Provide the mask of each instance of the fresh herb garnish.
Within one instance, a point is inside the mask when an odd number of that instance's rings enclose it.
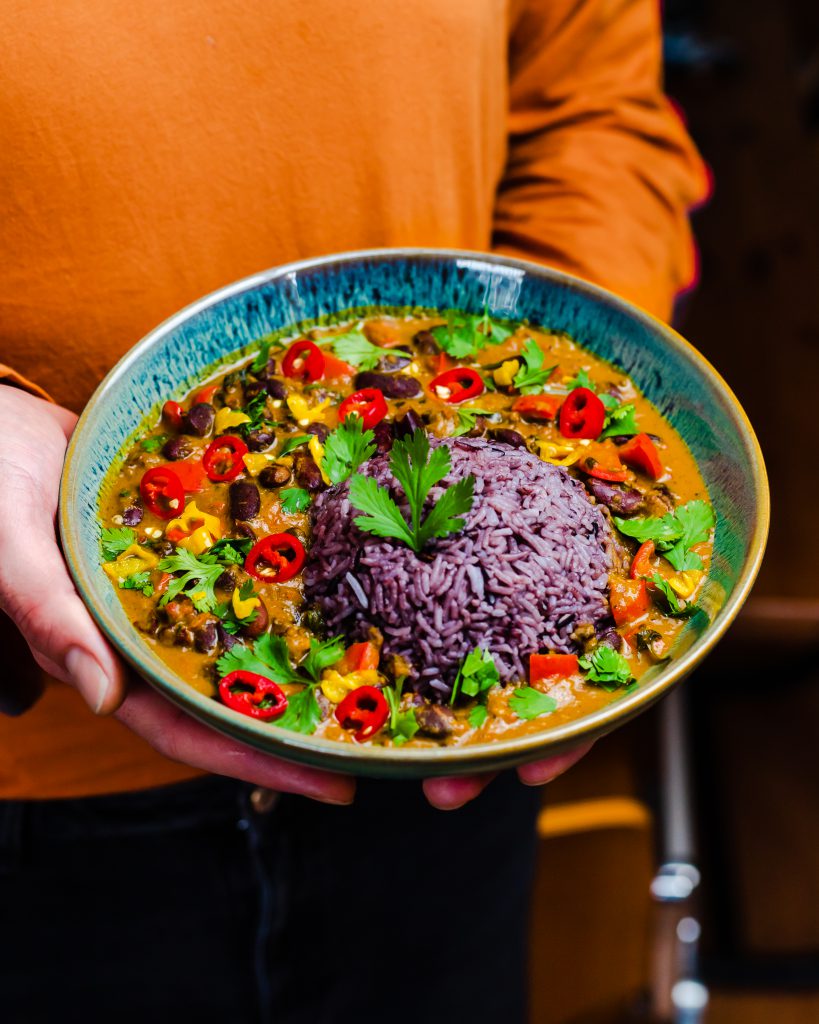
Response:
[[[248,402],[248,404],[242,410],[250,419],[238,426],[245,436],[252,432],[258,430],[264,425],[269,422],[267,415],[267,393],[262,391]]]
[[[321,719],[321,711],[315,696],[315,689],[312,685],[303,690],[288,696],[288,705],[283,715],[273,722],[275,726],[306,735],[314,733]]]
[[[118,528],[102,528],[100,540],[103,560],[108,561],[114,560],[136,541],[136,532],[127,526]]]
[[[272,343],[269,339],[261,343],[258,353],[250,365],[250,370],[255,374],[264,370],[268,364]]]
[[[545,355],[537,343],[530,338],[526,340],[523,351],[519,354],[523,364],[516,374],[514,380],[514,387],[523,394],[532,394],[540,392],[554,370],[554,366],[543,369]]]
[[[485,722],[488,716],[488,711],[484,703],[476,703],[468,715],[468,722],[473,729],[479,729]]]
[[[304,435],[289,438],[284,442],[278,456],[279,458],[289,454],[300,446],[308,444],[310,440],[310,436]]]
[[[587,681],[598,685],[605,690],[610,691],[629,684],[633,678],[629,663],[621,654],[608,645],[598,645],[591,654],[581,656],[578,661],[580,668],[587,673]]]
[[[492,654],[487,650],[482,650],[478,645],[472,651],[467,654],[459,668],[453,684],[450,705],[454,703],[460,691],[467,697],[477,697],[501,680]]]
[[[154,591],[154,587],[151,581],[150,572],[145,570],[119,580],[119,587],[123,589],[140,590],[147,597],[153,596]]]
[[[620,532],[639,541],[653,540],[658,551],[679,571],[703,568],[702,559],[689,548],[708,539],[709,534],[715,523],[713,508],[701,499],[695,499],[662,517],[639,517],[628,519],[613,516],[613,521]]]
[[[419,727],[414,709],[401,710],[400,704],[405,677],[398,677],[394,687],[387,686],[383,691],[390,709],[389,728],[395,745],[399,747],[414,737]]]
[[[226,632],[235,635],[241,628],[254,622],[258,615],[258,607],[252,609],[250,613],[243,617],[238,617],[235,612],[231,600],[218,605],[215,610],[215,614],[222,620],[222,625]],[[239,589],[239,599],[243,601],[255,596],[255,589],[252,580],[246,580]]]
[[[216,560],[225,565],[238,564],[243,564],[252,546],[252,541],[248,538],[221,538],[207,551],[207,560]]]
[[[692,613],[693,607],[686,602],[680,600],[678,596],[671,586],[669,582],[658,573],[654,573],[649,579],[656,589],[662,593],[666,601],[668,614],[678,617],[686,617]]]
[[[181,594],[191,599],[196,609],[201,612],[213,611],[217,604],[217,600],[214,590],[215,583],[224,571],[223,565],[209,552],[200,558],[186,549],[177,546],[175,554],[161,560],[158,566],[159,571],[170,573],[183,573],[171,579],[158,604],[162,607],[171,600]]]
[[[478,416],[492,416],[491,411],[479,408],[466,408],[459,406],[456,410],[458,418],[458,426],[453,432],[452,436],[461,436],[474,428],[476,424],[476,420]]]
[[[350,415],[328,436],[324,446],[324,456],[322,462],[322,467],[332,483],[337,484],[344,481],[376,452],[373,430],[364,430],[361,416]]]
[[[600,440],[613,436],[633,436],[640,433],[640,428],[636,421],[634,403],[618,405],[609,411],[605,422],[604,429],[600,435]],[[610,398],[613,396],[604,396]]]
[[[306,489],[293,487],[281,490],[279,493],[283,511],[290,514],[304,511],[310,505],[310,497],[309,493]]]
[[[581,387],[596,392],[596,386],[585,369],[581,368],[577,373],[575,377],[569,380],[565,385],[570,391]]]
[[[557,700],[529,686],[516,688],[509,700],[509,705],[512,711],[521,719],[530,720],[541,715],[554,712],[558,708]]]
[[[165,434],[145,438],[141,442],[141,447],[148,452],[154,452],[160,449],[168,439],[169,435]]]
[[[390,354],[411,358],[411,353],[400,349],[391,349],[387,350],[370,342],[362,332],[354,331],[324,340],[321,344],[328,344],[333,350],[338,358],[364,370],[373,370],[383,357]]]
[[[354,521],[360,529],[382,537],[393,537],[409,545],[417,554],[432,537],[443,537],[464,527],[466,521],[460,517],[469,512],[473,502],[474,479],[471,475],[446,488],[421,523],[421,516],[430,490],[448,474],[451,468],[451,455],[446,445],[440,445],[431,451],[425,431],[418,429],[408,438],[396,440],[391,451],[389,466],[394,476],[404,490],[410,508],[411,524],[407,523],[387,488],[379,486],[373,478],[360,475],[353,476],[350,486],[350,500],[353,507],[366,514],[357,516]]]
[[[481,316],[449,314],[446,324],[432,328],[431,332],[439,347],[453,358],[460,359],[474,356],[489,344],[498,344],[508,338],[512,332],[490,317],[487,311]]]

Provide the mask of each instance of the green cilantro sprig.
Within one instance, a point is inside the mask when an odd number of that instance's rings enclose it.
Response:
[[[160,571],[168,573],[181,573],[171,579],[158,604],[162,606],[181,594],[191,599],[198,612],[212,612],[218,603],[214,589],[216,582],[224,571],[224,566],[211,553],[198,557],[186,549],[177,546],[175,554],[160,560],[158,567]]]
[[[390,711],[389,727],[393,742],[396,746],[400,746],[412,739],[419,729],[415,711],[411,708],[405,710],[401,709],[401,698],[405,676],[397,679],[394,686],[388,686],[383,689]]]
[[[144,438],[141,442],[141,447],[148,452],[154,452],[159,450],[165,443],[170,435],[164,434]]]
[[[514,387],[523,394],[533,394],[541,392],[556,366],[544,368],[545,355],[539,346],[531,339],[527,339],[520,357],[524,365],[520,367],[514,378]]]
[[[545,714],[553,713],[558,707],[557,701],[547,694],[528,686],[516,688],[509,700],[509,705],[512,711],[521,719],[530,720]]]
[[[616,400],[612,399],[615,404],[614,408],[607,407],[608,412],[603,431],[600,436],[600,440],[613,436],[633,436],[640,433],[640,428],[636,421],[635,408],[633,403],[617,405]],[[599,396],[603,397],[612,398],[612,396]]]
[[[337,484],[344,481],[376,452],[373,430],[364,430],[361,416],[350,415],[328,436],[324,446],[324,456],[322,462],[322,467],[332,483]]]
[[[224,565],[243,564],[252,546],[253,542],[248,538],[221,538],[208,550],[207,555],[208,561],[217,560]]]
[[[610,691],[629,684],[634,679],[629,663],[621,654],[608,645],[600,645],[590,654],[581,656],[578,661],[580,668],[587,673],[587,681],[596,684],[605,690]]]
[[[252,624],[258,616],[258,608],[254,608],[247,616],[241,617],[236,616],[231,600],[217,605],[215,613],[222,621],[222,626],[225,631],[233,635],[237,634],[242,627]],[[255,589],[252,580],[246,580],[239,589],[239,598],[243,601],[255,596]]]
[[[139,590],[147,597],[151,597],[154,592],[154,587],[151,581],[151,576],[150,571],[145,570],[119,580],[119,588],[124,589]]]
[[[310,436],[306,435],[300,435],[300,436],[288,438],[282,445],[282,447],[278,454],[278,457],[282,457],[291,453],[299,447],[308,444],[310,440]]]
[[[100,538],[102,557],[104,561],[113,561],[129,547],[136,542],[136,532],[127,526],[118,528],[102,528]]]
[[[655,573],[650,577],[650,581],[657,590],[661,592],[665,600],[668,614],[677,617],[686,617],[692,614],[694,610],[694,606],[680,599],[667,580],[662,577],[659,573]]]
[[[350,503],[363,514],[356,517],[354,523],[362,530],[379,536],[397,538],[418,553],[434,537],[443,537],[464,527],[466,521],[460,517],[468,513],[472,507],[474,491],[474,477],[470,475],[445,489],[434,505],[430,508],[422,523],[421,516],[430,490],[448,474],[451,468],[451,456],[448,447],[442,444],[431,451],[428,439],[423,430],[416,430],[410,437],[397,440],[392,447],[389,466],[394,476],[403,489],[410,507],[411,523],[407,522],[386,487],[380,487],[373,478],[360,475],[353,477],[350,486]]]
[[[476,646],[472,651],[467,654],[459,668],[453,684],[450,705],[454,704],[459,692],[469,697],[478,697],[500,681],[499,674],[492,654],[487,650],[483,650],[480,646]]]
[[[302,488],[293,487],[281,490],[279,494],[283,511],[288,514],[292,514],[304,511],[307,509],[310,503],[310,495],[308,491]]]
[[[637,517],[629,519],[613,516],[613,521],[620,532],[642,543],[647,540],[654,540],[656,547],[677,571],[703,568],[702,558],[690,549],[696,544],[706,541],[716,521],[712,507],[701,499],[695,499],[662,517]]]
[[[512,334],[512,330],[504,326],[488,314],[487,308],[481,316],[451,313],[448,317],[447,324],[434,327],[431,332],[439,347],[450,356],[456,359],[472,358],[489,344],[500,344]]]
[[[472,408],[459,406],[456,410],[458,418],[458,426],[453,432],[452,436],[456,437],[464,434],[473,429],[476,424],[476,420],[478,416],[491,416],[493,412],[480,408]]]
[[[353,331],[323,340],[321,344],[331,347],[338,358],[363,370],[373,370],[386,354],[396,355],[411,358],[411,353],[401,349],[391,349],[387,350],[370,342],[361,331]]]

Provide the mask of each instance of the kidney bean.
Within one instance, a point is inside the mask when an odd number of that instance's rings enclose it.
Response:
[[[294,459],[294,471],[297,484],[306,490],[314,492],[322,489],[324,485],[320,470],[313,459],[309,454],[298,452]]]
[[[601,504],[606,505],[612,512],[622,515],[630,515],[643,508],[645,504],[643,495],[637,490],[630,488],[622,488],[593,477],[587,477],[584,482],[587,488]]]
[[[196,650],[202,653],[212,653],[218,642],[218,638],[216,624],[215,620],[209,620],[196,629],[194,635],[194,645]]]
[[[275,439],[275,435],[273,431],[262,427],[249,433],[247,437],[247,445],[250,450],[256,452],[264,450],[270,447],[273,443]]]
[[[265,380],[265,388],[269,396],[275,400],[284,400],[287,395],[287,389],[283,382],[271,377]]]
[[[395,422],[394,427],[396,437],[402,438],[411,434],[415,431],[419,429],[423,430],[425,425],[420,416],[413,410],[409,410],[405,415]]]
[[[185,458],[191,454],[193,449],[189,441],[182,437],[174,437],[167,440],[162,449],[163,456],[170,461],[177,461]]]
[[[416,347],[420,353],[428,355],[434,355],[440,353],[440,348],[437,343],[433,334],[428,330],[421,330],[415,334],[413,340]]]
[[[492,440],[517,448],[525,447],[526,443],[525,438],[515,430],[503,428],[489,430],[488,435]]]
[[[184,433],[202,437],[207,436],[211,431],[215,415],[214,407],[208,403],[196,403],[183,418],[182,429]]]
[[[239,642],[238,638],[227,632],[220,622],[216,624],[216,631],[219,643],[225,651],[229,651]]]
[[[380,358],[377,365],[377,369],[382,372],[389,373],[393,373],[405,367],[411,362],[411,358],[398,351],[396,352],[388,352]]]
[[[266,391],[265,382],[261,381],[250,381],[244,385],[245,402],[248,402],[255,398],[264,391]]]
[[[142,521],[143,515],[143,506],[141,500],[137,499],[122,512],[123,524],[132,527],[137,525]]]
[[[242,627],[241,631],[244,636],[252,638],[256,638],[262,635],[266,630],[269,624],[269,614],[263,601],[260,598],[261,603],[257,609],[257,614],[252,622]]]
[[[182,625],[177,630],[174,642],[175,646],[186,647],[193,647],[195,638],[193,630],[188,625]]]
[[[259,475],[258,480],[265,488],[274,489],[282,486],[290,481],[291,473],[287,466],[279,464],[273,464],[263,469]]]
[[[236,530],[240,535],[249,539],[254,542],[258,539],[255,531],[249,523],[244,521],[239,521],[236,526]]]
[[[317,436],[319,441],[322,445],[325,443],[330,432],[328,427],[322,423],[310,423],[305,429],[305,433],[308,434]]]
[[[383,454],[391,450],[393,443],[393,432],[392,425],[386,421],[380,421],[373,429],[376,447],[378,454]]]
[[[355,375],[355,389],[377,388],[388,398],[411,398],[417,396],[421,391],[421,385],[417,379],[402,373],[381,373],[370,371],[365,371]]]
[[[261,504],[259,491],[256,485],[247,481],[237,481],[230,484],[229,493],[231,515],[235,520],[246,521],[254,519],[259,513]]]
[[[218,577],[215,583],[216,587],[230,594],[235,589],[237,584],[233,574],[230,568],[226,568],[224,572]]]

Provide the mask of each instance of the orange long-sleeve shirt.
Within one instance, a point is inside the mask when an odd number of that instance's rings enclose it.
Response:
[[[415,245],[491,249],[540,260],[588,277],[667,317],[674,293],[691,279],[694,260],[685,210],[706,193],[704,168],[661,92],[657,0],[405,0],[401,4],[354,0],[136,0],[114,6],[104,0],[34,0],[0,9],[0,233],[0,379],[39,387],[61,404],[79,411],[106,370],[143,334],[177,308],[228,281],[284,261],[358,247]],[[195,773],[161,758],[114,720],[95,719],[70,688],[54,683],[34,709],[17,719],[0,718],[0,797],[61,796],[115,791],[166,783]],[[3,673],[37,670],[1,615]]]

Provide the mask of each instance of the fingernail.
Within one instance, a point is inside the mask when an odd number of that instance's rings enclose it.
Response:
[[[77,647],[72,647],[65,656],[65,668],[72,678],[83,697],[96,714],[99,714],[105,703],[111,684],[110,680],[96,660],[84,650]]]

